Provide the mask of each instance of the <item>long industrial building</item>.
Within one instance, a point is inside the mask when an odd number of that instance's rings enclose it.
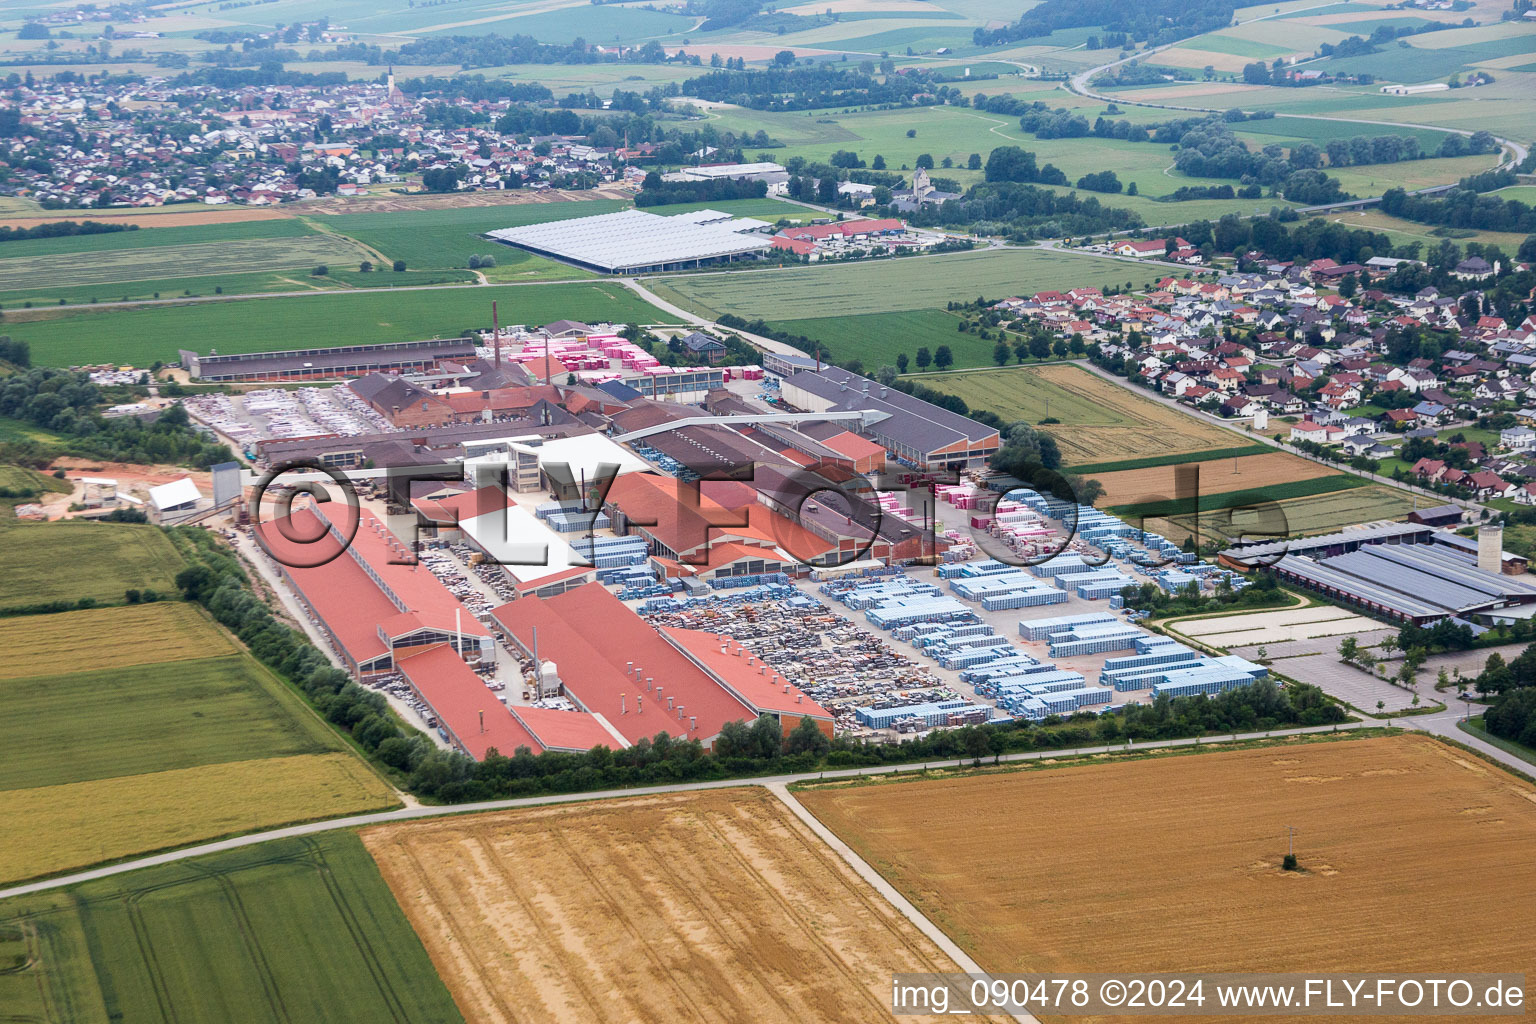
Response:
[[[979,422],[838,367],[826,366],[817,371],[803,370],[784,379],[781,394],[786,403],[809,412],[852,411],[870,412],[859,432],[885,449],[892,457],[906,464],[927,471],[983,467],[1002,443],[998,431]]]
[[[1273,563],[1273,570],[1281,580],[1312,589],[1387,619],[1424,625],[1445,619],[1524,618],[1536,613],[1536,584],[1524,576],[1505,573],[1500,530],[1485,527],[1475,547],[1468,547],[1465,538],[1430,530],[1428,536],[1396,534],[1397,544],[1380,539],[1341,550],[1336,546],[1306,554],[1285,554]],[[1409,536],[1417,543],[1402,543]]]
[[[204,356],[189,350],[179,350],[180,362],[191,378],[209,382],[271,380],[296,381],[353,378],[377,372],[388,373],[422,372],[436,368],[441,362],[474,360],[476,347],[471,339],[453,339],[369,344],[222,355],[213,352]]]
[[[761,235],[732,229],[728,224],[702,223],[697,214],[664,217],[634,209],[613,213],[489,231],[487,237],[515,247],[608,274],[621,274],[689,269],[711,264],[756,257],[772,248],[772,243]]]
[[[584,711],[600,716],[630,743],[664,732],[677,739],[698,739],[707,748],[711,747],[726,723],[773,715],[786,735],[808,716],[830,737],[834,716],[728,637],[696,630],[654,628],[599,583],[591,583],[550,599],[521,599],[492,611],[516,645],[539,663],[552,662],[565,695]]]

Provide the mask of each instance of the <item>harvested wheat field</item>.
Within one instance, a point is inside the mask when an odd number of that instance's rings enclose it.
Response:
[[[957,970],[943,954],[821,842],[776,798],[760,788],[730,789],[504,812],[370,829],[362,837],[468,1021],[656,1021],[781,1022],[889,1020],[892,972]]]
[[[1199,493],[1209,495],[1252,490],[1264,490],[1285,483],[1338,475],[1337,469],[1283,452],[1272,452],[1193,463],[1191,472],[1198,471]],[[1092,474],[1103,485],[1105,494],[1102,504],[1125,505],[1175,496],[1175,465]]]
[[[990,971],[1523,972],[1536,958],[1536,788],[1427,736],[1405,735],[1373,739],[1286,743],[1256,748],[918,781],[802,788],[800,800]],[[1281,871],[1288,825],[1295,825],[1301,873]]]
[[[0,620],[0,649],[7,653],[0,665],[0,680],[84,670],[95,671],[182,660],[214,658],[240,653],[233,640],[195,606],[177,601],[133,606],[121,606]],[[111,644],[98,643],[104,636],[113,638]]]

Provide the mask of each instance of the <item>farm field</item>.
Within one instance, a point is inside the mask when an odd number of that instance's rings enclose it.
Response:
[[[218,658],[239,653],[240,647],[225,632],[210,627],[206,615],[196,606],[178,601],[164,601],[155,603],[83,610],[51,615],[0,619],[0,650],[5,650],[5,659],[0,662],[0,681],[75,669],[74,656],[92,646],[94,640],[110,633],[114,637],[112,645],[91,651],[89,664],[93,670],[120,669],[166,661]]]
[[[1209,492],[1202,488],[1195,508],[1202,513],[1255,508],[1260,519],[1267,524],[1275,515],[1270,509],[1283,500],[1350,490],[1365,486],[1367,482],[1363,478],[1336,472],[1329,475],[1271,484],[1249,484],[1237,490]],[[1186,499],[1169,499],[1110,506],[1117,515],[1140,518],[1161,519],[1173,514],[1183,514],[1188,505]],[[1236,518],[1239,514],[1233,511],[1229,517]]]
[[[139,525],[74,522],[46,523],[12,522],[0,527],[0,537],[5,537],[6,557],[5,587],[0,592],[0,607],[12,607],[88,597],[104,603],[122,601],[125,589],[155,589],[168,594],[175,592],[174,576],[185,564],[170,543],[157,528]]]
[[[94,311],[75,307],[49,319],[11,323],[8,333],[31,342],[34,365],[75,365],[107,361],[148,366],[154,359],[174,360],[178,345],[193,340],[200,350],[215,346],[222,354],[301,347],[320,337],[335,345],[455,336],[467,328],[490,328],[490,303],[497,300],[502,324],[541,324],[564,318],[595,322],[667,322],[669,318],[619,284],[605,283],[332,293],[322,295],[235,299],[195,304]]]
[[[614,200],[588,200],[562,203],[530,203],[382,213],[341,214],[323,218],[324,226],[374,249],[389,260],[404,259],[410,268],[456,268],[465,266],[469,256],[489,253],[497,256],[498,266],[520,255],[530,260],[549,262],[478,236],[489,230],[603,214],[623,209],[630,204]],[[582,272],[553,263],[571,276],[586,276]]]
[[[0,464],[0,499],[7,494],[14,498],[40,494],[45,492],[60,493],[68,493],[72,488],[70,483],[26,467]]]
[[[1345,490],[1281,500],[1261,511],[1243,509],[1206,512],[1200,516],[1200,531],[1204,539],[1226,543],[1242,539],[1255,540],[1263,538],[1298,537],[1327,533],[1360,523],[1405,519],[1415,506],[1413,494],[1382,485],[1368,485]],[[1194,520],[1190,515],[1157,520],[1158,531],[1180,544],[1193,528]]]
[[[140,226],[140,230],[128,230],[104,233],[18,240],[0,243],[0,266],[13,259],[30,259],[47,256],[172,248],[208,242],[238,242],[305,239],[317,233],[299,220],[284,216],[245,221],[196,225]],[[98,215],[94,210],[87,213],[76,212],[70,219],[122,223],[124,218]]]
[[[54,786],[0,791],[0,814],[8,820],[29,822],[33,827],[10,835],[0,855],[0,881],[17,881],[79,869],[98,863],[290,824],[399,807],[391,787],[352,753],[325,753],[232,762]]]
[[[307,1021],[347,1024],[452,1024],[463,1020],[365,849],[352,832],[336,832],[313,838],[281,840],[255,847],[125,874],[60,890],[0,902],[0,953],[9,968],[0,974],[0,1005],[16,1020],[101,1024],[119,1020],[241,1021],[253,1024]]]
[[[1465,971],[1505,971],[1536,957],[1536,933],[1528,924],[1536,905],[1536,866],[1513,854],[1536,839],[1536,788],[1423,735],[1328,742],[1296,742],[1236,751],[1151,756],[1131,763],[1080,764],[933,780],[801,788],[799,799],[972,955],[984,970],[999,972],[1084,972],[1110,962],[1123,972],[1211,971],[1412,972],[1455,961]],[[1300,872],[1282,872],[1287,825],[1295,825]],[[1515,872],[1508,887],[1467,886],[1465,880],[1489,872]],[[952,821],[988,822],[987,828],[934,828],[935,805]],[[1113,808],[1113,813],[1082,814],[1085,806]],[[1275,942],[1276,922],[1284,920],[1286,940]]]
[[[1198,463],[1198,486],[1200,494],[1219,494],[1337,475],[1333,468],[1283,452],[1271,451],[1266,453]],[[1105,489],[1103,502],[1110,505],[1132,504],[1158,496],[1175,497],[1175,464],[1157,467],[1094,474]]]
[[[325,276],[312,276],[312,266],[254,273],[220,274],[161,279],[138,279],[127,282],[49,285],[0,291],[0,301],[11,307],[31,308],[57,305],[61,298],[67,303],[93,306],[97,303],[202,297],[338,291],[369,288],[386,289],[453,283],[478,283],[478,278],[467,270],[409,270],[397,273],[385,267],[364,274],[357,269],[363,255],[359,255],[358,263],[327,264],[328,272]]]
[[[485,1023],[532,1019],[602,1021],[667,1020],[694,1017],[707,1005],[710,1019],[779,1022],[888,1019],[891,972],[955,970],[951,962],[766,790],[751,787],[548,807],[365,829],[362,837],[468,1021]]]
[[[931,352],[941,345],[950,346],[957,368],[990,366],[996,341],[984,341],[971,333],[960,333],[955,329],[960,319],[952,313],[934,308],[896,313],[874,313],[855,316],[776,321],[774,327],[823,342],[836,360],[843,361],[856,358],[863,362],[866,372],[873,373],[881,364],[895,365],[897,355],[904,353],[913,360],[919,347],[927,347]]]
[[[1363,211],[1354,211],[1326,216],[1325,219],[1352,229],[1362,229],[1388,232],[1396,245],[1418,241],[1427,250],[1439,244],[1441,237],[1433,234],[1436,226],[1398,218],[1374,209]],[[1463,245],[1469,241],[1496,245],[1508,252],[1517,251],[1525,236],[1508,232],[1474,231],[1468,236],[1455,238],[1456,244]],[[1504,190],[1498,193],[1502,198],[1520,198],[1509,193],[1516,190]],[[1532,195],[1536,197],[1536,188],[1530,188]]]
[[[215,267],[236,275],[290,269],[307,271],[318,265],[355,264],[368,257],[366,251],[335,235],[313,234],[298,238],[256,239],[237,241],[210,241],[180,245],[0,259],[0,291],[18,290],[46,280],[62,287],[194,276],[207,276]]]
[[[0,726],[0,744],[8,751],[0,770],[0,811],[34,826],[14,833],[0,851],[0,879],[20,879],[255,828],[394,805],[394,793],[326,724],[199,609],[177,601],[0,620],[0,648],[12,655],[0,673],[0,689],[11,712]],[[123,636],[123,644],[108,647],[101,662],[86,659],[104,636]]]
[[[667,300],[712,318],[727,312],[747,317],[780,320],[839,317],[922,309],[941,309],[958,295],[996,298],[1075,286],[1123,284],[1128,273],[1140,270],[1115,261],[1080,255],[1036,250],[979,250],[968,252],[822,266],[733,273],[674,276],[646,279],[646,286]],[[892,360],[899,348],[891,347]]]
[[[1065,466],[1233,447],[1242,440],[1241,436],[1142,397],[1070,363],[924,375],[916,378],[929,387],[960,396],[973,409],[988,409],[1008,421],[1023,419],[1034,424],[1051,417],[1061,422],[1041,426],[1057,440]]]

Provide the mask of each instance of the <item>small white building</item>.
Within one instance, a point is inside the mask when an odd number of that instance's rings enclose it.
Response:
[[[203,497],[190,477],[183,478],[149,489],[149,501],[151,517],[156,523],[170,523],[187,517],[194,513]]]

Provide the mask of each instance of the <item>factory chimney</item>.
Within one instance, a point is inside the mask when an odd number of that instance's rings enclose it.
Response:
[[[493,338],[494,366],[499,370],[501,366],[501,356],[499,336],[499,322],[497,308],[497,303],[493,299],[492,304],[493,330]]]
[[[1498,574],[1502,572],[1502,526],[1497,524],[1479,526],[1477,537],[1477,567],[1483,571]]]

